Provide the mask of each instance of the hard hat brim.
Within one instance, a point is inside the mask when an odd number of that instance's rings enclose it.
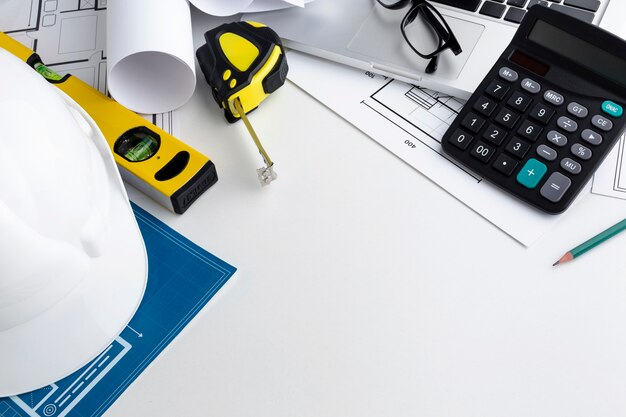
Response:
[[[107,246],[100,257],[92,258],[87,274],[81,282],[59,302],[38,317],[4,331],[0,332],[0,397],[22,394],[46,386],[71,374],[87,364],[111,344],[129,322],[138,308],[146,288],[148,268],[147,256],[142,237],[112,155],[104,137],[95,123],[71,98],[58,90],[68,105],[79,111],[90,124],[94,132],[93,141],[103,158],[111,187],[107,227],[109,236]]]

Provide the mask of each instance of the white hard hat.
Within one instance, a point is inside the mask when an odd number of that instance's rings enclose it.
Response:
[[[114,340],[127,324],[139,306],[147,281],[147,257],[143,241],[110,150],[97,125],[78,105],[22,61],[0,48],[0,118],[2,125],[0,136],[0,397],[24,393],[52,383],[74,372],[94,358]]]

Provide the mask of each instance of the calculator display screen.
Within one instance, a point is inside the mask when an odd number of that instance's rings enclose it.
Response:
[[[588,69],[617,83],[622,86],[626,87],[626,61],[586,41],[541,20],[537,20],[528,37],[532,41],[554,52],[571,60]]]

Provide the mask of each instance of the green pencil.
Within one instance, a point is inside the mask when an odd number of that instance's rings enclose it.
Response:
[[[602,232],[571,250],[555,263],[552,265],[554,266],[571,261],[581,255],[600,244],[606,241],[626,229],[626,218],[618,223]]]

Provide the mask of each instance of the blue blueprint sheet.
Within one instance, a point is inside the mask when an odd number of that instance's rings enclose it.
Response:
[[[121,394],[138,376],[181,331],[235,272],[235,268],[212,255],[188,240],[133,203],[133,208],[148,251],[149,273],[146,291],[141,305],[129,324],[111,345],[88,365],[73,374],[42,389],[15,397],[0,398],[0,417],[89,417],[102,415]]]

